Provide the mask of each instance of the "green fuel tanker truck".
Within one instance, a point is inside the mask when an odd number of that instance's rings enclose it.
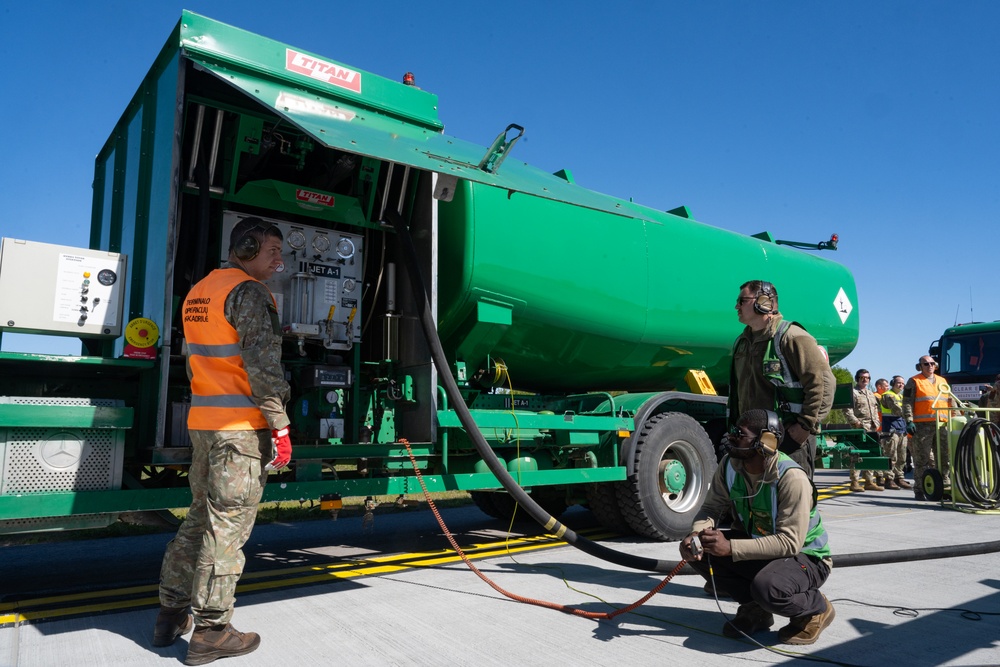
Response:
[[[318,499],[333,510],[344,497],[398,497],[419,492],[417,470],[432,493],[465,489],[488,515],[510,518],[517,506],[491,467],[498,465],[553,516],[574,504],[586,504],[606,526],[664,540],[683,536],[717,465],[712,437],[724,422],[731,346],[740,329],[732,302],[742,282],[761,277],[779,285],[783,310],[810,329],[836,363],[854,348],[859,330],[854,279],[844,267],[761,235],[745,236],[696,222],[684,208],[661,212],[581,188],[566,170],[551,175],[514,158],[523,129],[512,124],[482,146],[444,135],[435,95],[185,11],[97,158],[89,248],[4,238],[0,255],[0,331],[76,337],[82,342],[79,356],[0,352],[0,531],[8,533],[108,525],[120,512],[185,507],[190,499],[185,476],[192,457],[186,423],[191,397],[186,373],[181,304],[193,285],[227,258],[229,233],[243,217],[259,216],[282,231],[284,270],[269,280],[283,329],[283,365],[291,387],[293,462],[270,476],[264,501]],[[458,384],[458,398],[442,389],[445,374]],[[477,448],[472,431],[481,433],[489,449]],[[444,364],[431,363],[434,349],[443,350]],[[475,428],[459,418],[467,409]]]

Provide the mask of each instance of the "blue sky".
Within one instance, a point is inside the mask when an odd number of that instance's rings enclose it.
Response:
[[[875,377],[912,373],[913,362],[953,322],[1000,320],[997,257],[1000,242],[1000,2],[589,2],[470,2],[440,5],[387,0],[377,3],[267,3],[254,0],[173,2],[156,0],[77,3],[39,0],[0,7],[6,35],[0,44],[5,101],[0,110],[6,149],[0,168],[1,236],[87,246],[94,158],[184,8],[392,79],[412,70],[419,86],[436,94],[447,133],[485,145],[511,121],[527,128],[517,157],[549,172],[568,167],[579,185],[663,210],[686,204],[701,222],[749,234],[767,230],[779,238],[814,242],[840,234],[840,250],[824,255],[847,266],[857,278],[861,327],[859,346],[841,365],[869,368]],[[77,343],[4,335],[3,350],[78,351]]]

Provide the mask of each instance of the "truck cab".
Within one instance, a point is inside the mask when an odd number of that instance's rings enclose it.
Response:
[[[993,383],[1000,371],[1000,320],[986,323],[969,323],[947,328],[940,339],[930,345],[929,354],[939,363],[939,371],[949,382],[956,397],[964,401],[978,401],[984,388]]]

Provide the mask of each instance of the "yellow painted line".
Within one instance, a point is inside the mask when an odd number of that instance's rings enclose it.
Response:
[[[827,486],[818,492],[818,500],[826,500],[838,496],[852,493],[849,488],[850,482]]]
[[[392,573],[420,567],[429,567],[457,562],[463,560],[454,550],[444,549],[427,552],[419,552],[332,564],[324,566],[304,566],[248,573],[240,579],[249,581],[267,579],[253,583],[239,583],[237,593],[275,589],[336,580]],[[0,605],[0,622],[0,627],[27,622],[77,615],[159,605],[158,595],[136,598],[37,610],[30,608],[54,604],[61,604],[147,593],[157,593],[158,585],[147,585],[30,599]],[[566,543],[550,535],[542,535],[502,540],[497,542],[474,544],[461,548],[468,558],[474,560],[557,547]],[[598,529],[580,532],[591,534],[591,539],[614,537],[615,533]],[[295,574],[307,574],[308,576],[288,577]]]

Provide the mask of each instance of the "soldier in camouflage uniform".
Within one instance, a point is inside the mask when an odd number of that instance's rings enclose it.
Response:
[[[199,665],[219,658],[246,654],[256,649],[261,639],[256,633],[240,633],[231,626],[235,588],[246,561],[242,549],[252,530],[268,469],[282,468],[290,459],[289,420],[284,409],[290,393],[280,362],[281,332],[273,295],[263,283],[282,267],[280,230],[256,217],[239,221],[231,234],[229,263],[205,277],[191,291],[184,305],[184,330],[188,350],[187,367],[192,386],[192,405],[187,423],[193,446],[189,480],[193,498],[191,507],[175,538],[168,544],[161,571],[159,593],[161,608],[155,625],[153,645],[168,646],[194,625],[195,631],[189,643],[186,664]]]
[[[855,375],[856,384],[852,392],[853,396],[852,407],[845,410],[845,415],[848,422],[853,428],[860,428],[875,435],[880,427],[881,413],[878,398],[868,387],[871,378],[868,369],[859,369]],[[863,486],[860,481],[860,474],[852,460],[850,468],[850,488],[852,492],[875,491],[883,491],[884,487],[879,484],[872,470],[864,470],[864,476],[865,482]],[[898,488],[894,483],[890,488]]]

